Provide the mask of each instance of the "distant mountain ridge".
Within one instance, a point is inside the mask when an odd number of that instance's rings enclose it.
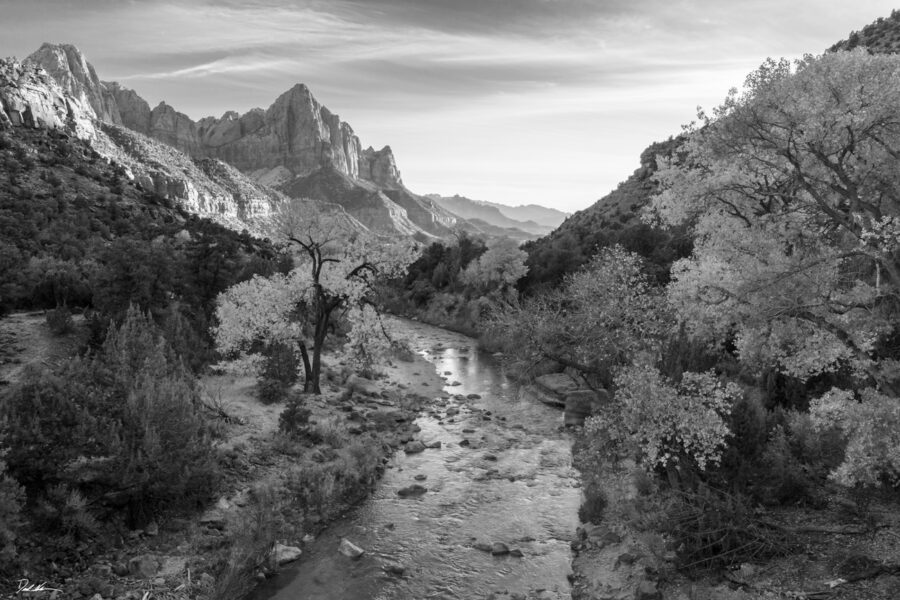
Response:
[[[435,194],[430,194],[426,196],[450,212],[464,219],[477,219],[497,228],[511,228],[535,235],[545,235],[561,224],[568,215],[561,211],[536,205],[523,205],[512,207],[491,202],[470,199],[459,195],[446,197]]]

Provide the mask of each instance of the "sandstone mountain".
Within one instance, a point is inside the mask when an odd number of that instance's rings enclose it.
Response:
[[[286,199],[281,191],[343,206],[360,223],[378,233],[390,235],[414,235],[424,240],[448,235],[458,219],[430,201],[405,189],[391,148],[364,148],[352,127],[319,103],[305,85],[299,83],[280,95],[268,109],[255,108],[241,115],[230,110],[219,118],[208,117],[195,121],[164,102],[153,108],[135,92],[113,82],[102,82],[80,51],[72,45],[45,44],[19,67],[28,70],[28,78],[7,77],[3,89],[11,111],[6,120],[33,124],[35,119],[54,127],[69,127],[79,136],[94,140],[106,152],[153,179],[140,165],[146,157],[152,165],[149,171],[166,174],[154,182],[155,189],[207,214],[216,205],[243,216],[265,216],[260,198],[266,197],[277,203]],[[239,199],[231,209],[216,200],[218,191],[207,193],[209,173],[226,173],[225,168],[203,168],[220,163],[232,166],[227,183],[235,186]],[[30,85],[26,103],[21,90]],[[180,152],[170,153],[162,144]]]
[[[70,52],[54,53],[43,47],[41,53],[52,58],[60,70],[55,77],[33,61],[22,63],[9,59],[0,61],[0,128],[46,129],[67,132],[87,141],[100,155],[122,167],[137,186],[164,199],[175,201],[185,210],[217,221],[238,230],[245,229],[260,233],[266,230],[272,213],[288,199],[282,194],[259,184],[219,160],[195,161],[173,148],[116,124],[98,119],[95,105],[108,116],[118,114],[101,87],[93,87],[97,80],[92,68]]]

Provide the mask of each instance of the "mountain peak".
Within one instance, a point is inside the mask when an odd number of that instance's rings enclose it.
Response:
[[[46,42],[27,58],[24,62],[41,66],[59,85],[66,93],[80,102],[85,107],[90,107],[96,116],[102,120],[120,124],[121,119],[107,89],[100,81],[94,69],[77,46],[70,44],[55,44]]]

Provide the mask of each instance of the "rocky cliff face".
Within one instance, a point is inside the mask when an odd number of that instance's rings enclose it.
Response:
[[[321,168],[332,168],[354,179],[361,179],[388,187],[403,186],[400,174],[390,148],[362,150],[359,139],[348,124],[317,101],[305,85],[297,84],[277,98],[268,109],[253,109],[242,115],[232,111],[226,112],[221,118],[207,117],[197,122],[164,102],[152,109],[137,93],[114,82],[101,82],[92,67],[77,48],[71,45],[45,44],[25,61],[43,67],[68,95],[91,107],[97,118],[108,123],[119,124],[163,142],[195,157],[220,159],[243,171],[264,178],[273,171],[285,169],[295,176],[305,176]]]
[[[90,106],[66,94],[49,74],[38,66],[13,60],[0,61],[0,127],[25,127],[67,130],[85,139],[92,139],[96,134],[94,126],[95,114]]]
[[[140,148],[136,156],[130,149],[124,153],[143,185],[157,192],[180,200],[202,214],[217,213],[235,216],[266,212],[267,201],[245,204],[204,200],[204,191],[219,199],[220,193],[190,180],[198,173],[170,155],[159,161],[153,158],[167,153],[142,141],[127,140],[123,128],[159,141],[193,158],[197,165],[213,165],[216,160],[232,165],[234,173],[254,178],[259,189],[274,185],[292,194],[317,192],[315,199],[342,205],[350,215],[374,230],[403,235],[447,236],[456,218],[405,189],[391,147],[364,149],[351,126],[318,102],[307,87],[299,83],[280,95],[268,109],[253,109],[241,115],[231,110],[218,118],[209,117],[195,121],[164,102],[153,108],[135,92],[113,82],[101,82],[94,69],[75,46],[45,44],[20,67],[30,69],[39,80],[33,90],[16,75],[6,79],[16,79],[0,97],[7,122],[71,128],[74,121],[82,122],[81,137],[101,137],[96,144],[112,156],[123,142],[129,149]],[[337,173],[344,179],[338,187],[309,185],[308,178],[320,172]],[[200,175],[217,181],[222,169],[199,169]]]
[[[40,66],[54,79],[68,96],[77,100],[84,106],[90,106],[97,118],[110,123],[121,123],[115,100],[99,79],[93,67],[86,60],[82,53],[73,45],[44,43],[38,50],[26,59],[26,63]]]
[[[98,119],[94,104],[104,97],[95,93],[97,81],[92,69],[80,67],[76,73],[86,75],[84,81],[74,75],[62,78],[79,96],[73,96],[49,73],[33,61],[0,60],[0,128],[14,131],[18,128],[56,129],[89,141],[96,151],[107,159],[123,166],[134,182],[143,190],[174,201],[187,211],[207,217],[234,228],[261,232],[276,209],[288,200],[284,195],[255,183],[237,170],[215,159],[195,160],[167,145],[120,125]],[[114,107],[119,105],[116,96],[120,90],[107,88]],[[49,52],[51,56],[78,64],[72,57]],[[106,103],[97,105],[108,114],[118,114]]]

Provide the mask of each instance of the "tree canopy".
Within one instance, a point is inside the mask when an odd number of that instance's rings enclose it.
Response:
[[[693,334],[724,347],[733,347],[740,362],[759,373],[772,369],[803,381],[829,374],[840,377],[849,389],[871,388],[896,400],[900,387],[900,201],[900,58],[870,55],[860,50],[806,58],[795,63],[769,60],[748,77],[743,94],[733,91],[711,116],[701,115],[701,125],[691,133],[679,161],[669,160],[657,174],[662,191],[654,198],[650,218],[668,225],[690,223],[696,238],[693,255],[674,264],[667,296]]]

